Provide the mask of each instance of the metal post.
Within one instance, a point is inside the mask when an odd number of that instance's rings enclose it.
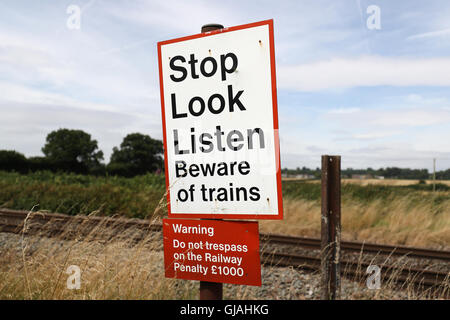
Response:
[[[200,300],[223,300],[223,284],[214,282],[200,281]],[[207,24],[201,27],[201,32],[203,33],[225,28],[224,26],[219,24]]]
[[[436,176],[436,158],[433,158],[433,192],[435,192]]]
[[[222,300],[223,296],[223,284],[221,283],[202,281],[200,281],[200,300]]]
[[[213,24],[207,24],[202,26],[201,31],[203,33],[204,33],[216,30],[223,29],[224,27],[223,25],[219,24],[211,23]]]
[[[332,300],[339,299],[340,295],[340,253],[341,231],[341,156],[334,156],[322,155],[322,187],[321,194],[322,198],[321,217],[321,285],[322,289],[321,300]]]

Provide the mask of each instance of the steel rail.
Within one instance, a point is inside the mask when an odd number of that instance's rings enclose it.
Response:
[[[450,251],[438,250],[405,246],[397,245],[391,245],[346,241],[341,241],[341,249],[345,251],[354,252],[370,253],[391,254],[397,256],[407,256],[415,258],[431,259],[435,259],[447,261],[450,261]],[[265,235],[261,234],[261,240],[277,244],[296,245],[317,250],[320,249],[321,243],[321,239],[303,237],[289,236],[273,234],[269,234]]]
[[[447,297],[450,293],[450,273],[430,270],[417,269],[413,268],[388,265],[382,265],[380,275],[381,279],[398,283],[410,283],[415,286],[427,288],[442,288]],[[320,271],[321,259],[319,258],[301,255],[267,252],[262,252],[261,256],[263,264],[267,266],[286,267],[291,267],[313,271]],[[367,278],[366,270],[372,264],[358,261],[341,261],[341,270],[342,276],[359,280]]]

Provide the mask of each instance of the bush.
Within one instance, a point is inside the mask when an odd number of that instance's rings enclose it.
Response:
[[[15,171],[23,173],[28,171],[28,162],[25,156],[22,154],[18,152],[11,150],[0,150],[0,170],[9,171]]]
[[[130,177],[134,176],[134,169],[131,164],[121,163],[116,163],[109,163],[106,167],[106,171],[108,175],[117,176]]]

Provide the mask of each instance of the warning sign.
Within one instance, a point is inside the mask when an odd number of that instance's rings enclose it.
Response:
[[[168,213],[170,217],[282,219],[281,181],[274,51],[273,21],[269,20],[251,24],[223,29],[158,43],[158,51],[165,154],[166,183],[168,191]]]
[[[164,253],[165,277],[172,278],[238,284],[252,285],[261,286],[261,271],[259,249],[259,243],[258,222],[199,220],[171,219],[163,219]]]

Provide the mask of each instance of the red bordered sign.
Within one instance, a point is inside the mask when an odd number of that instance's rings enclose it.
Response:
[[[282,219],[283,214],[282,203],[277,101],[273,25],[273,20],[263,21],[160,42],[158,46],[159,71],[165,159],[165,169],[169,217],[200,218],[277,219]]]
[[[204,220],[168,219],[163,219],[164,253],[165,277],[172,278],[248,285],[261,286],[261,265],[260,260],[258,222],[252,221],[226,221]]]

